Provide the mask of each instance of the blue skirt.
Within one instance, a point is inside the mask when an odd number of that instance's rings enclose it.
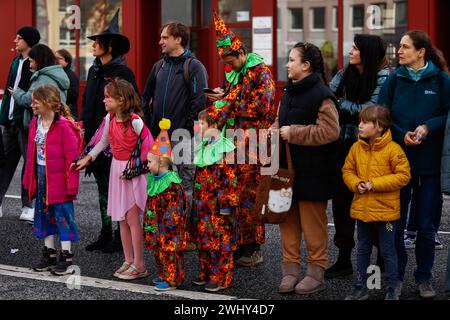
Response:
[[[38,165],[37,167],[38,187],[35,208],[35,213],[33,230],[33,234],[40,239],[53,235],[59,234],[60,241],[76,241],[80,239],[77,231],[77,226],[75,221],[75,217],[73,201],[49,205],[47,208],[46,203],[46,181],[45,166]]]

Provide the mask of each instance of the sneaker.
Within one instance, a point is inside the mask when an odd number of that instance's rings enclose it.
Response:
[[[345,296],[345,300],[367,300],[369,297],[369,291],[366,286],[355,285],[350,295]]]
[[[55,249],[44,247],[43,251],[43,255],[41,259],[40,263],[33,267],[33,270],[39,272],[43,272],[52,270],[57,264],[56,251]]]
[[[385,298],[385,300],[399,300],[399,295],[397,293],[397,288],[388,288],[387,291]]]
[[[62,276],[75,273],[74,272],[74,271],[71,267],[73,263],[73,254],[68,251],[65,250],[60,253],[60,258],[56,266],[51,272],[54,275]]]
[[[153,284],[156,285],[163,283],[165,281],[161,278],[160,277],[156,278],[153,278],[152,281]]]
[[[435,297],[436,295],[436,294],[431,284],[432,283],[426,282],[425,283],[421,283],[418,285],[418,289],[420,297],[424,299],[431,299]]]
[[[125,271],[118,275],[118,278],[124,280],[133,280],[147,277],[149,275],[146,269],[142,270],[144,271],[139,270],[139,269],[136,265],[132,264],[131,264],[129,268]]]
[[[254,267],[263,262],[263,257],[261,251],[262,250],[256,250],[250,255],[252,256],[246,256],[244,255],[239,258],[235,263],[237,264],[235,265],[246,267]]]
[[[156,285],[154,289],[158,291],[165,291],[176,290],[177,288],[178,287],[173,287],[168,285],[164,280],[163,282],[162,282],[157,285]]]
[[[119,269],[117,269],[113,275],[115,277],[120,277],[118,276],[124,272],[124,271],[128,270],[128,269],[130,266],[132,264],[125,261]]]
[[[435,239],[435,249],[439,250],[444,248],[443,244],[440,241],[438,237],[438,235],[436,232]]]
[[[211,292],[216,292],[227,288],[229,287],[223,287],[212,281],[205,286],[205,290]]]
[[[193,284],[198,286],[202,286],[207,284],[207,281],[203,280],[202,280],[198,278],[198,279],[193,280],[192,282]]]
[[[415,248],[416,236],[415,234],[411,234],[405,233],[404,240],[405,248],[408,249],[413,249]]]
[[[34,208],[24,207],[23,207],[21,211],[22,212],[19,218],[21,221],[25,221],[32,224],[33,222],[34,224]]]

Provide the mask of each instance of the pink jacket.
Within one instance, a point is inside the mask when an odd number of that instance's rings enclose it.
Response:
[[[55,115],[55,121],[51,124],[46,137],[45,155],[46,159],[46,204],[48,205],[75,200],[78,194],[79,180],[79,171],[69,169],[71,162],[79,156],[79,140],[76,133],[76,124],[59,115]],[[33,118],[30,124],[27,152],[27,158],[25,171],[23,179],[23,186],[28,192],[30,201],[36,197],[37,191],[37,174],[36,176],[37,151],[35,139],[37,128],[37,118]]]

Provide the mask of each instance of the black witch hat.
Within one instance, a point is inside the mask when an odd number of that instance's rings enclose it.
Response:
[[[119,15],[120,9],[118,9],[111,21],[109,25],[104,31],[99,34],[87,37],[87,38],[95,41],[98,38],[107,37],[111,39],[115,39],[113,45],[118,47],[114,49],[116,49],[120,55],[127,54],[130,49],[130,43],[128,38],[120,33],[119,28]]]

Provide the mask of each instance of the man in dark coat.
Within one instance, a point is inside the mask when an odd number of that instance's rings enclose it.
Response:
[[[25,160],[22,170],[22,176],[24,171],[28,138],[28,134],[23,125],[23,112],[17,112],[14,108],[15,104],[8,89],[16,90],[19,88],[24,91],[28,91],[32,74],[30,70],[30,62],[28,55],[32,47],[40,41],[40,34],[38,30],[31,26],[25,26],[17,31],[14,41],[16,51],[20,54],[12,60],[6,84],[5,93],[2,100],[0,111],[0,122],[2,134],[1,135],[4,153],[4,166],[0,166],[0,216],[2,213],[2,202],[11,182],[21,157]],[[21,189],[22,207],[20,219],[21,220],[33,223],[34,219],[34,210],[22,185]]]
[[[104,102],[104,88],[108,83],[110,78],[121,78],[131,83],[138,93],[138,89],[133,72],[127,67],[124,55],[130,50],[130,43],[127,37],[119,33],[118,19],[119,9],[107,29],[100,34],[88,37],[90,39],[95,41],[92,46],[95,59],[92,66],[89,70],[86,86],[82,101],[82,113],[81,117],[85,131],[85,141],[89,142],[101,124],[106,114]],[[119,229],[114,232],[114,239],[113,239],[111,218],[107,214],[107,206],[110,166],[111,166],[111,154],[104,152],[86,169],[87,174],[93,173],[98,187],[99,195],[99,202],[101,214],[102,228],[98,240],[90,244],[86,248],[87,251],[101,250],[105,253],[111,253],[123,250],[122,248]]]
[[[143,108],[147,124],[154,138],[160,133],[159,122],[164,118],[171,120],[171,127],[169,133],[173,146],[178,145],[179,150],[185,150],[191,147],[191,154],[183,154],[183,163],[175,163],[175,168],[183,182],[183,187],[187,195],[190,207],[192,200],[195,171],[195,167],[192,163],[192,148],[191,139],[178,140],[172,137],[172,133],[178,129],[185,129],[192,138],[194,130],[194,122],[198,117],[198,113],[204,109],[206,100],[203,90],[208,84],[208,76],[204,66],[187,47],[189,39],[189,28],[182,23],[173,21],[166,24],[161,28],[161,38],[159,43],[162,49],[163,59],[154,64],[147,81],[143,95]],[[195,249],[192,238],[194,231],[193,217],[189,217],[189,236],[187,251]]]

